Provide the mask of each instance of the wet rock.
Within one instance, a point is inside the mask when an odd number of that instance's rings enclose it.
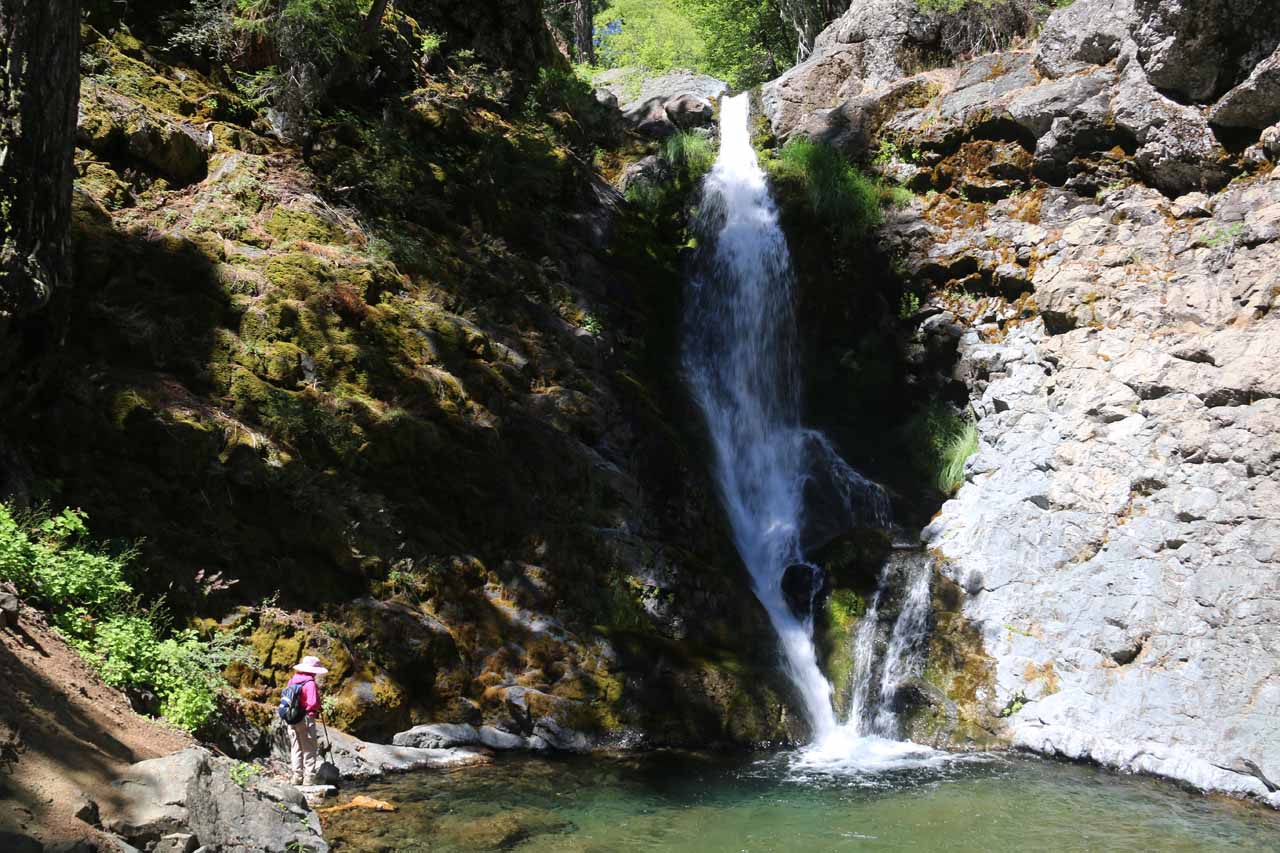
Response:
[[[795,564],[787,567],[783,575],[781,586],[784,597],[793,614],[798,618],[803,619],[811,616],[816,601],[826,585],[826,573],[820,569],[806,564]]]
[[[505,731],[492,726],[482,726],[479,730],[479,737],[482,744],[492,749],[501,750],[521,749],[526,747],[526,739],[522,736]]]
[[[515,809],[499,814],[441,821],[439,827],[439,834],[445,839],[463,849],[492,850],[511,849],[538,835],[560,832],[570,828],[571,824],[557,817],[552,813],[537,809]]]

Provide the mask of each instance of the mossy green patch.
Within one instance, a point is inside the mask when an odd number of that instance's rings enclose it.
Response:
[[[291,252],[271,257],[266,266],[265,273],[269,283],[292,299],[304,299],[314,293],[326,291],[332,287],[334,277],[331,264],[315,256],[300,252]]]
[[[280,207],[274,209],[264,225],[266,231],[281,241],[290,242],[302,240],[318,243],[335,244],[346,242],[344,231],[333,223],[311,212],[298,208]]]

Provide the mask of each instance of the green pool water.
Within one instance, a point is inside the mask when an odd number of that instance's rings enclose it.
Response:
[[[336,851],[469,851],[507,849],[523,851],[751,851],[928,850],[977,851],[1207,851],[1280,850],[1280,816],[1257,806],[1195,794],[1158,780],[1113,774],[1095,768],[1013,755],[934,760],[862,772],[848,768],[806,767],[796,753],[732,757],[684,753],[662,753],[631,757],[502,755],[492,765],[442,773],[412,774],[365,786],[358,791],[399,805],[396,814],[355,812],[326,819],[326,834]]]

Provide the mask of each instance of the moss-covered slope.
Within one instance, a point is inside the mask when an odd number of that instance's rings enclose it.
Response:
[[[658,743],[754,742],[784,738],[790,730],[766,622],[748,591],[704,478],[694,423],[678,389],[670,346],[680,307],[676,247],[651,221],[638,219],[593,170],[592,157],[620,144],[595,104],[559,72],[542,74],[513,105],[508,73],[465,52],[418,73],[415,89],[334,100],[314,115],[302,146],[272,137],[269,106],[246,99],[223,72],[196,67],[130,34],[126,21],[102,32],[86,27],[69,332],[60,348],[45,340],[26,396],[3,426],[30,499],[83,507],[99,532],[143,541],[144,588],[210,631],[242,626],[257,663],[232,673],[246,699],[268,704],[302,651],[319,653],[333,671],[334,720],[368,735],[383,735],[425,720],[483,720],[525,730],[542,717],[603,737],[639,730]],[[418,23],[395,14],[380,37],[394,48]]]

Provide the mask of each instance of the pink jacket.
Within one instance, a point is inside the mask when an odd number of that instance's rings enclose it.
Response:
[[[303,687],[301,692],[304,711],[311,717],[316,717],[320,711],[321,707],[317,685],[314,678],[311,674],[295,673],[289,681],[288,686],[301,683]]]

